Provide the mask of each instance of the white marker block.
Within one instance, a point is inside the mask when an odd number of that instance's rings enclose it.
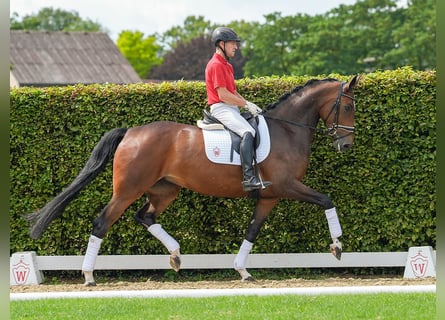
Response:
[[[410,247],[408,253],[404,274],[404,278],[412,279],[417,278],[436,277],[436,272],[435,268],[436,264],[435,257],[433,254],[433,250],[431,246],[424,246],[422,247]]]
[[[10,259],[10,285],[33,285],[42,283],[44,279],[43,272],[37,268],[36,257],[36,253],[32,251],[28,252],[18,252],[13,254]]]

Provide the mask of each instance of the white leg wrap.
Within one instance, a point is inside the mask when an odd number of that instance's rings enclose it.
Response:
[[[163,244],[168,250],[171,253],[177,250],[179,250],[180,246],[178,242],[165,231],[160,224],[154,224],[147,228],[147,229],[151,234],[163,243]]]
[[[102,239],[99,238],[93,235],[91,235],[89,239],[87,250],[85,255],[84,258],[82,266],[82,271],[93,271],[94,269],[96,259],[101,245]]]
[[[245,266],[248,254],[249,254],[254,244],[246,240],[243,240],[242,244],[236,257],[234,261],[234,266],[235,270],[245,269]]]
[[[342,234],[342,230],[339,221],[336,211],[335,207],[332,208],[325,211],[326,216],[328,223],[331,236],[333,239],[336,238],[340,237]]]

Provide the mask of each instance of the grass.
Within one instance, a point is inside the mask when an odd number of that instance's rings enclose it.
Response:
[[[184,320],[189,319],[263,319],[308,319],[312,320],[335,319],[376,319],[380,320],[387,319],[418,319],[435,319],[435,309],[436,293],[381,293],[380,294],[326,295],[301,296],[297,295],[269,296],[242,296],[199,298],[127,298],[51,299],[20,301],[10,301],[10,319],[46,319],[56,320],[79,319],[83,320],[96,319],[118,320],[157,319]]]

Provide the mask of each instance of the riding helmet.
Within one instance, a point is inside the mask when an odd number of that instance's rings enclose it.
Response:
[[[215,45],[216,46],[219,41],[225,41],[223,42],[231,41],[235,41],[240,42],[240,39],[234,30],[230,28],[226,27],[218,27],[213,31],[211,40]]]

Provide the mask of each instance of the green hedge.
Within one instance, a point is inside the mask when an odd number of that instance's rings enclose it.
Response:
[[[372,73],[365,75],[356,91],[357,105],[355,147],[345,154],[335,153],[330,138],[320,134],[315,137],[310,164],[304,182],[316,190],[328,194],[336,205],[343,228],[344,251],[404,251],[411,246],[428,245],[435,247],[436,240],[435,223],[436,125],[435,114],[436,72],[416,72],[407,67],[399,70]],[[85,189],[68,207],[62,217],[55,220],[40,240],[32,240],[28,234],[28,226],[22,215],[39,209],[57,194],[77,176],[100,137],[114,127],[130,127],[158,120],[169,120],[192,124],[200,118],[206,102],[204,83],[179,81],[172,83],[125,85],[80,85],[64,87],[12,89],[10,97],[10,187],[10,252],[34,250],[41,255],[60,255],[83,254],[92,228],[92,221],[109,200],[111,193],[111,166]],[[158,220],[180,243],[183,253],[236,253],[243,238],[254,205],[251,199],[230,199],[206,197],[183,189],[179,197]],[[330,239],[327,223],[322,209],[314,205],[290,201],[281,201],[273,211],[259,235],[253,252],[327,252]],[[165,254],[166,250],[144,228],[133,221],[134,212],[143,204],[143,198],[129,208],[111,230],[102,245],[101,254]],[[240,92],[248,99],[262,106],[272,103],[295,86],[303,84],[312,77],[240,79],[237,84]],[[351,78],[338,75],[329,75],[345,81]]]

